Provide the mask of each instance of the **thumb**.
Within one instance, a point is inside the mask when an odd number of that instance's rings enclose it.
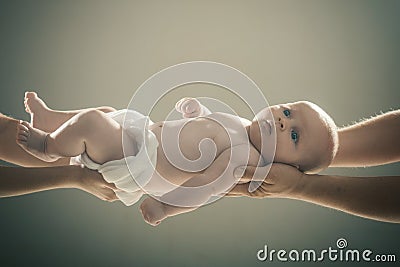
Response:
[[[271,195],[269,193],[265,191],[262,187],[257,190],[253,191],[254,192],[249,191],[249,187],[251,187],[251,183],[245,183],[243,184],[238,184],[225,194],[225,196],[232,197],[238,197],[245,196],[255,198],[263,198],[268,197]]]
[[[248,189],[250,193],[254,192],[264,181],[266,178],[272,165],[273,164],[268,164],[270,165],[256,167],[252,166],[241,166],[237,168],[234,170],[234,174],[235,178],[241,178],[241,181],[248,182],[249,182],[249,186]]]
[[[253,171],[253,176],[249,186],[249,192],[251,192],[251,193],[255,191],[265,182],[266,182],[267,176],[271,168],[272,164],[269,164],[265,166],[256,167],[254,173]]]

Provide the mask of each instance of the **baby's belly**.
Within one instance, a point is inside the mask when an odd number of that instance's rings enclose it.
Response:
[[[203,118],[198,118],[190,121],[185,119],[176,121],[158,122],[150,126],[150,130],[155,134],[159,143],[157,150],[157,163],[156,170],[159,176],[177,185],[181,184],[194,175],[198,173],[202,173],[223,151],[231,146],[228,134],[221,125],[209,119]]]

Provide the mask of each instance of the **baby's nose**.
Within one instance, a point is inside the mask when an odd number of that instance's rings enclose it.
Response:
[[[285,130],[286,126],[286,124],[285,120],[280,117],[277,119],[279,120],[275,120],[276,125],[278,129]]]

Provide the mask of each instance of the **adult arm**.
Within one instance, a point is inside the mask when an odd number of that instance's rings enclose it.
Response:
[[[85,191],[101,199],[111,201],[116,199],[113,189],[116,189],[114,185],[106,182],[99,173],[77,166],[51,167],[44,167],[42,166],[58,166],[69,165],[69,159],[65,158],[52,163],[44,162],[27,153],[15,143],[18,120],[8,117],[0,113],[0,159],[19,165],[30,167],[42,167],[44,168],[34,168],[8,167],[0,166],[0,197],[9,197],[58,188],[77,188]]]
[[[113,190],[117,190],[114,184],[107,183],[98,172],[94,171],[78,166],[67,166],[51,167],[35,168],[13,167],[8,167],[0,166],[0,197],[6,197],[22,195],[47,190],[63,188],[76,188],[87,192],[103,200],[112,201],[116,200],[117,198]]]
[[[339,129],[339,147],[338,152],[333,161],[330,167],[348,167],[371,166],[378,165],[400,161],[400,140],[399,136],[400,130],[400,110],[395,110],[363,121],[350,126]]]
[[[397,204],[400,199],[400,177],[396,176],[364,177],[356,177],[325,175],[307,175],[300,172],[295,168],[287,165],[274,163],[269,173],[258,190],[252,193],[248,192],[248,184],[238,185],[227,195],[233,196],[268,197],[283,197],[302,200],[344,211],[356,215],[381,221],[400,222],[400,208]],[[392,111],[339,130],[339,150],[331,165],[335,167],[345,166],[350,167],[379,165],[400,160],[400,141],[398,137],[400,130],[400,110]],[[250,180],[254,173],[257,179],[264,178],[259,175],[264,171],[259,172],[253,167],[248,167],[244,173],[243,177]],[[236,169],[239,176],[243,173],[243,169]]]
[[[236,185],[228,194],[228,196],[244,196],[262,198],[266,197],[277,198],[287,198],[301,200],[343,211],[355,215],[376,220],[389,222],[400,223],[400,193],[400,176],[362,177],[357,177],[326,175],[308,175],[301,172],[291,166],[277,163],[273,163],[269,173],[263,183],[256,191],[251,193],[248,191],[249,183]],[[246,167],[243,177],[251,177],[254,175],[258,179],[263,177],[257,177],[257,168],[253,167]],[[235,174],[240,177],[243,173],[243,169],[237,167]]]

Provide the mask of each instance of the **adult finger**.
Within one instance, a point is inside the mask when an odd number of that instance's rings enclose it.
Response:
[[[226,195],[232,197],[245,196],[255,198],[263,198],[271,196],[271,195],[266,189],[270,185],[263,183],[257,190],[250,192],[249,189],[250,181],[249,183],[239,184],[237,185],[229,191]]]
[[[114,191],[110,191],[107,196],[107,201],[112,202],[116,201],[117,199],[118,201],[118,198]]]
[[[112,202],[118,200],[118,198],[113,190],[107,188],[97,192],[95,195],[99,198],[105,201]]]
[[[114,190],[119,191],[120,189],[116,187],[117,186],[113,183],[109,183],[105,181],[103,182],[105,182],[105,186],[110,189]]]
[[[251,182],[249,181],[258,182],[265,182],[270,183],[270,182],[267,178],[267,176],[271,167],[271,165],[267,165],[265,166],[261,166],[257,167],[251,166],[242,166],[238,167],[234,170],[234,174],[235,178],[241,178],[240,180],[243,182]]]
[[[242,184],[238,184],[234,187],[228,192],[227,191],[226,196],[250,196],[250,192],[248,190],[249,183],[246,183]]]

